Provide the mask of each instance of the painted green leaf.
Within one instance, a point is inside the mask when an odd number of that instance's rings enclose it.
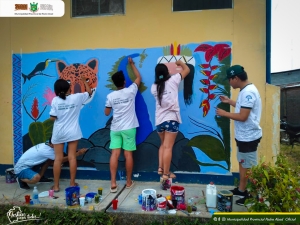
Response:
[[[44,131],[45,135],[45,139],[44,142],[49,139],[52,134],[53,127],[54,121],[50,120],[52,119],[48,119],[44,121],[43,124]]]
[[[33,145],[36,145],[45,141],[45,134],[43,124],[42,122],[34,122],[29,125],[29,136],[31,140]]]
[[[191,139],[188,144],[189,146],[196,147],[204,153],[210,158],[215,161],[227,161],[224,149],[224,147],[221,141],[218,139],[212,136],[206,135],[200,135]]]

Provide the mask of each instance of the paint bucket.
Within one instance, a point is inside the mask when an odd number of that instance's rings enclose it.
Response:
[[[69,187],[65,189],[65,194],[66,202],[67,206],[70,206],[79,205],[80,189],[80,187],[76,186],[72,187]]]
[[[171,190],[171,194],[172,202],[174,199],[177,203],[177,205],[184,204],[185,204],[185,191],[184,187],[180,186],[171,186],[170,192]]]
[[[165,197],[161,197],[157,199],[157,210],[162,211],[166,210],[167,202],[166,198]]]
[[[10,168],[5,170],[6,176],[6,183],[15,183],[16,181],[16,176],[14,172],[14,168]]]
[[[152,189],[144,189],[142,192],[142,209],[146,211],[151,211],[156,210],[156,190]]]
[[[218,192],[217,199],[217,209],[222,212],[232,212],[233,197],[233,193],[231,191],[225,190],[221,190]]]

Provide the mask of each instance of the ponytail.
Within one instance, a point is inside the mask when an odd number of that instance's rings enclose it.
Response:
[[[169,74],[169,72],[167,66],[164,64],[157,64],[155,68],[155,84],[157,85],[156,89],[157,93],[157,98],[160,106],[161,104],[161,103],[163,95],[165,88],[165,81],[166,81],[171,77]]]
[[[64,92],[60,92],[58,96],[64,100],[66,99],[66,93]]]

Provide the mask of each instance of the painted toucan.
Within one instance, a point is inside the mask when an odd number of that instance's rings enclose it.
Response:
[[[50,62],[55,62],[59,60],[57,59],[46,59],[45,62],[42,62],[38,63],[32,71],[32,72],[27,75],[26,75],[22,73],[22,77],[24,78],[24,83],[23,83],[24,85],[27,79],[29,80],[33,77],[39,75],[48,76],[52,77],[49,75],[47,75],[42,73],[48,66]]]

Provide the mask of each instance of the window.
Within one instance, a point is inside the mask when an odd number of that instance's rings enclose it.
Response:
[[[173,0],[173,11],[187,11],[200,10],[219,9],[224,9],[233,8],[233,0]]]
[[[126,0],[72,0],[72,17],[77,17],[98,16],[105,15],[120,14],[124,14],[124,1]]]

